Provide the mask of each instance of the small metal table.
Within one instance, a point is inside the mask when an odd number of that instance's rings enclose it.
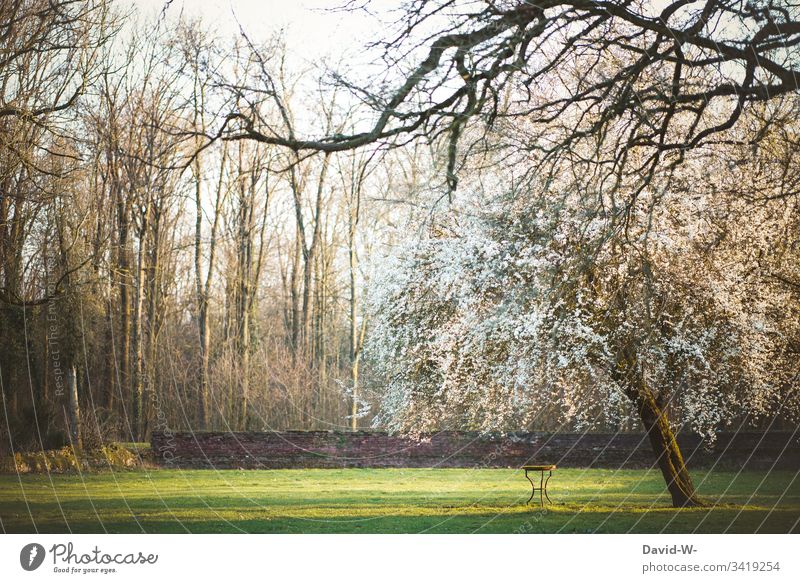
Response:
[[[529,504],[534,497],[537,490],[540,492],[540,503],[543,508],[545,497],[549,503],[552,503],[547,493],[547,485],[553,470],[557,469],[557,465],[526,465],[521,468],[524,470],[526,479],[532,484],[532,493],[526,504]],[[538,488],[527,472],[540,472],[540,479]],[[544,472],[549,472],[545,479]]]

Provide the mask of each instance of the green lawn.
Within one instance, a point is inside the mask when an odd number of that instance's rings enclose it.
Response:
[[[168,470],[109,472],[80,475],[0,475],[0,522],[4,532],[268,532],[295,533],[390,532],[395,533],[540,532],[760,532],[783,533],[800,531],[800,483],[793,472],[774,472],[762,483],[762,474],[723,472],[693,474],[701,494],[717,507],[676,511],[670,507],[659,472],[559,469],[551,481],[550,491],[554,504],[543,510],[524,506],[530,490],[520,471],[497,469],[352,469],[348,470],[196,471]]]

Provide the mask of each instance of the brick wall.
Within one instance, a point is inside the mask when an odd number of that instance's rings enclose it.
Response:
[[[426,436],[420,440],[377,432],[286,431],[282,432],[260,432],[154,433],[151,441],[154,454],[159,464],[170,467],[271,469],[284,468],[406,467],[518,467],[527,463],[554,463],[562,467],[639,468],[653,466],[653,455],[645,436],[640,434],[579,434],[513,433],[484,436],[470,432],[442,432]],[[768,469],[772,467],[796,470],[800,467],[800,442],[788,432],[720,434],[713,448],[706,448],[699,436],[679,435],[679,442],[689,467],[739,468]]]

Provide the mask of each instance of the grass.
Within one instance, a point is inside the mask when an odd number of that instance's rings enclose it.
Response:
[[[524,505],[530,490],[520,471],[499,469],[349,469],[345,470],[276,470],[268,471],[160,470],[51,475],[0,475],[0,525],[5,532],[147,533],[214,532],[328,533],[372,532],[391,533],[479,533],[704,532],[786,533],[800,531],[800,483],[794,472],[772,472],[764,481],[762,473],[694,472],[694,478],[700,492],[714,507],[672,510],[658,471],[559,469],[549,484],[553,503],[544,510]]]

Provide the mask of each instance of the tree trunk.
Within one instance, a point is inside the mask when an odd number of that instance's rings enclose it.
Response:
[[[245,310],[241,331],[242,329],[241,343],[242,343],[240,379],[241,385],[241,402],[239,426],[241,430],[248,430],[249,414],[248,410],[249,404],[249,398],[250,352],[249,314]]]
[[[142,413],[141,433],[143,437],[147,435],[150,429],[152,415],[159,412],[153,411],[152,405],[155,401],[154,393],[159,385],[160,375],[160,369],[156,364],[156,360],[163,308],[161,293],[162,277],[162,259],[164,243],[162,241],[163,217],[163,200],[153,206],[152,219],[152,242],[149,254],[149,265],[146,271],[149,275],[146,282],[147,314],[146,345],[144,375],[145,382],[144,391],[145,395]],[[171,248],[168,241],[165,248]]]
[[[113,293],[111,289],[111,278],[109,278],[107,295],[105,309],[105,321],[104,340],[106,348],[105,353],[104,377],[103,388],[104,404],[109,414],[113,414],[114,408],[114,380],[115,354],[113,347],[114,338],[113,327],[112,301]]]
[[[637,396],[637,408],[668,489],[671,495],[673,506],[677,508],[704,505],[696,493],[692,480],[686,467],[680,449],[665,412],[649,389],[645,387],[640,390]]]
[[[358,430],[358,416],[359,370],[358,356],[356,355],[351,362],[351,375],[352,391],[351,414],[351,430],[355,432]]]
[[[217,232],[219,224],[223,194],[224,171],[227,160],[227,145],[222,150],[220,161],[219,176],[217,185],[213,219],[208,250],[209,255],[204,282],[202,272],[202,171],[199,154],[196,159],[195,170],[195,191],[196,213],[195,236],[195,270],[196,296],[198,307],[198,319],[199,347],[201,360],[200,371],[200,381],[198,407],[199,429],[208,429],[210,422],[209,392],[210,340],[209,317],[209,307],[210,291],[215,265]]]
[[[82,450],[80,411],[78,393],[77,378],[75,366],[71,364],[67,371],[68,401],[68,413],[70,441],[74,449]]]
[[[146,250],[146,240],[148,232],[148,222],[150,211],[149,200],[145,205],[145,210],[143,214],[142,225],[139,235],[139,243],[135,281],[135,294],[134,315],[132,325],[134,360],[134,370],[132,388],[133,409],[132,432],[132,438],[136,443],[142,439],[143,421],[143,402],[145,366],[144,359],[144,329],[143,325],[146,266],[145,254]]]
[[[359,308],[357,282],[358,257],[356,247],[356,238],[358,226],[360,221],[361,191],[365,179],[370,157],[359,163],[357,172],[355,165],[352,170],[351,176],[348,224],[348,257],[350,294],[349,309],[349,354],[352,390],[351,413],[351,428],[353,432],[358,430],[359,380],[359,369],[360,357],[366,323],[366,314],[363,319],[360,335],[357,326],[357,317]]]
[[[194,252],[196,296],[198,315],[198,335],[200,358],[200,374],[198,396],[198,429],[205,430],[208,426],[209,408],[208,404],[209,394],[208,380],[209,364],[208,350],[209,346],[208,323],[208,299],[202,277],[202,218],[203,214],[202,203],[202,193],[203,171],[199,149],[195,156],[194,170],[195,188],[195,231]],[[195,53],[191,62],[194,74],[194,112],[193,127],[205,133],[205,126],[204,119],[201,113],[205,96],[203,86],[200,82],[199,69],[199,53]],[[217,191],[217,205],[215,209],[215,227],[218,214],[218,206],[220,191]],[[223,167],[220,167],[220,181],[224,175]],[[207,282],[211,275],[213,265],[210,265]],[[212,246],[214,236],[212,231]]]
[[[291,330],[292,364],[296,364],[297,355],[300,350],[300,316],[301,312],[300,305],[299,277],[301,260],[301,239],[302,233],[298,227],[295,237],[295,246],[291,269],[290,291],[291,295],[291,311],[292,315]]]
[[[237,233],[238,241],[236,296],[235,308],[238,337],[240,400],[238,426],[239,430],[246,430],[248,425],[250,358],[250,315],[251,297],[254,292],[252,288],[253,242],[254,191],[252,181],[249,186],[245,177],[245,169],[243,161],[243,149],[240,143],[238,155],[239,187],[238,229]]]
[[[358,431],[358,392],[359,354],[360,350],[357,333],[357,322],[356,322],[358,306],[356,274],[357,265],[357,257],[355,251],[355,221],[351,215],[350,226],[350,232],[348,250],[349,259],[350,311],[349,342],[352,392],[351,413],[351,431]]]
[[[125,405],[128,401],[128,396],[131,380],[130,360],[131,348],[131,300],[129,291],[131,282],[130,271],[130,261],[128,245],[129,226],[128,209],[120,204],[118,208],[119,233],[118,266],[119,305],[120,312],[119,327],[120,331],[119,364],[117,381],[119,389],[119,398],[124,410]]]
[[[303,254],[304,262],[302,308],[302,323],[301,328],[303,347],[308,351],[312,346],[313,339],[310,329],[312,278],[321,235],[321,229],[323,194],[329,163],[329,153],[324,156],[317,187],[315,207],[313,216],[314,222],[310,245],[306,247],[306,243],[303,239]],[[296,214],[300,222],[302,215],[298,202],[296,201],[297,208]],[[304,229],[300,230],[304,238]]]
[[[209,405],[209,355],[210,345],[209,324],[208,305],[206,297],[200,300],[198,321],[199,331],[199,343],[201,363],[200,364],[200,380],[198,410],[198,422],[199,429],[203,430],[208,429],[210,412]]]

